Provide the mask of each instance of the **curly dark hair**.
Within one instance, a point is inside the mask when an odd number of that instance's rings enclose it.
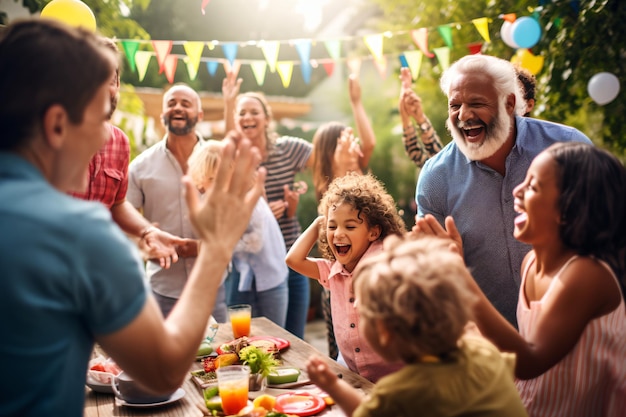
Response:
[[[570,142],[555,144],[546,149],[556,162],[560,194],[558,203],[561,215],[560,237],[565,245],[583,256],[592,256],[605,261],[615,270],[617,276],[621,277],[622,291],[626,290],[623,278],[626,272],[626,168],[616,157],[607,151],[585,143]]]
[[[325,218],[322,223],[318,241],[318,247],[324,258],[335,261],[335,257],[328,243],[326,228],[327,224],[327,215],[330,208],[343,204],[348,204],[358,211],[359,218],[365,221],[369,227],[380,226],[381,232],[378,241],[390,235],[396,235],[401,236],[405,234],[406,230],[405,224],[399,214],[394,200],[387,192],[383,184],[371,174],[364,175],[352,172],[333,180],[324,194],[319,206],[319,211]]]

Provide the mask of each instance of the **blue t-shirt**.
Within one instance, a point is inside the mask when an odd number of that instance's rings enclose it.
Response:
[[[434,215],[443,226],[445,216],[452,216],[463,240],[465,262],[479,286],[494,306],[510,322],[516,326],[516,310],[520,280],[521,263],[530,246],[515,239],[513,235],[515,215],[513,189],[525,179],[527,170],[534,157],[553,143],[574,141],[592,143],[583,133],[571,127],[531,118],[516,117],[517,141],[506,159],[506,173],[504,177],[494,170],[479,162],[469,160],[452,141],[440,152],[427,161],[419,176],[416,193],[419,217],[429,213]]]
[[[0,151],[0,366],[2,381],[0,388],[0,416],[83,416],[84,390],[88,361],[93,348],[95,335],[112,333],[127,325],[138,316],[146,301],[141,262],[137,250],[112,221],[110,213],[102,204],[78,200],[54,189],[34,166],[16,155]]]

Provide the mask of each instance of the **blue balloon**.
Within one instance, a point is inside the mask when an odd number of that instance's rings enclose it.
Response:
[[[541,28],[537,20],[531,17],[523,17],[516,19],[511,28],[511,34],[514,42],[521,48],[531,48],[538,42],[541,36]]]

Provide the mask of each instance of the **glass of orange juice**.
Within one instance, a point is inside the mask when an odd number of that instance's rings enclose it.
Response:
[[[239,304],[239,305],[228,306],[228,312],[233,332],[234,338],[236,339],[241,337],[250,335],[251,313],[251,305],[247,304]]]
[[[216,369],[219,393],[222,403],[223,412],[227,415],[234,415],[238,414],[240,410],[247,406],[248,400],[248,394],[250,370],[247,366],[235,365],[221,367]]]

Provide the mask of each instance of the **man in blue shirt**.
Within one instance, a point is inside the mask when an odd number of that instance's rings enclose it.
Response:
[[[449,115],[447,126],[454,140],[429,160],[421,171],[416,190],[416,200],[418,207],[415,230],[424,233],[454,236],[462,244],[465,261],[477,283],[492,303],[509,322],[516,326],[516,310],[520,281],[520,269],[523,258],[530,248],[513,237],[514,201],[512,194],[513,188],[523,181],[528,167],[535,156],[554,142],[563,141],[591,142],[584,134],[573,128],[545,121],[515,115],[516,106],[524,101],[514,68],[508,61],[485,55],[468,55],[456,62],[441,77],[441,88],[448,97]],[[453,220],[446,221],[447,231],[443,228],[444,221],[449,215]]]
[[[190,182],[186,182],[190,217],[202,242],[196,263],[177,305],[165,322],[154,297],[146,291],[138,252],[111,219],[110,213],[102,204],[74,199],[65,192],[86,187],[88,163],[108,138],[109,86],[116,64],[114,54],[104,47],[94,34],[42,18],[12,23],[4,29],[0,42],[0,231],[0,367],[4,375],[0,387],[0,416],[82,416],[87,365],[96,341],[127,373],[156,394],[172,393],[184,382],[205,332],[221,277],[263,188],[264,170],[250,189],[253,174],[260,161],[259,153],[245,139],[237,147],[233,138],[227,138],[222,163],[213,187],[200,202]]]

